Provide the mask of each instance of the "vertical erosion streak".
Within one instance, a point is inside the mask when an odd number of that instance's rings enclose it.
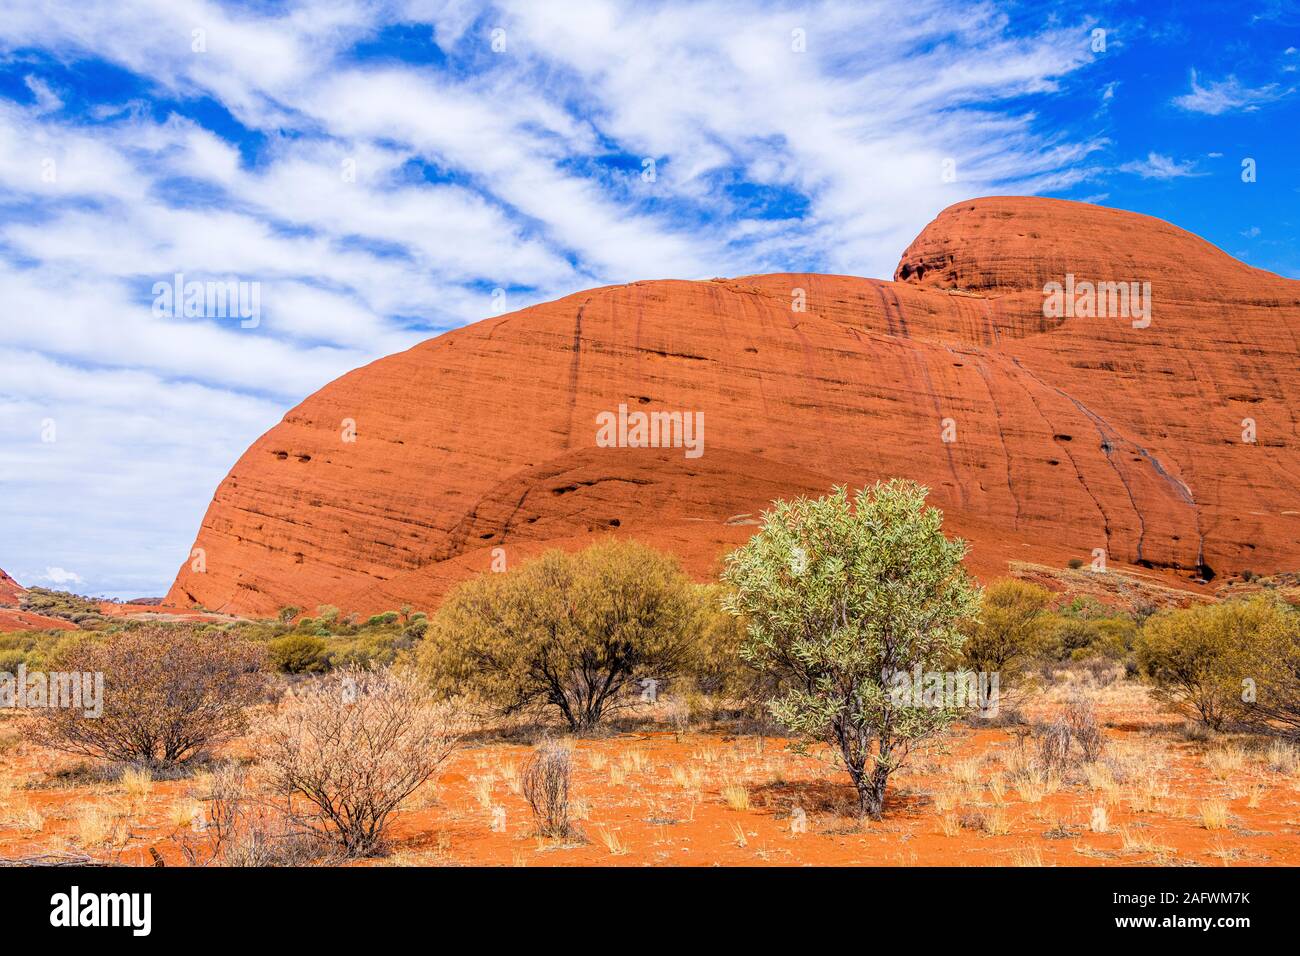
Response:
[[[1021,506],[1015,488],[1011,473],[1012,459],[1007,447],[1004,431],[1001,422],[1001,415],[998,401],[994,394],[988,370],[983,359],[979,357],[975,367],[985,386],[989,399],[1002,453],[1004,470],[1006,475],[1007,490],[1015,508],[1015,522],[1013,526],[1018,531],[1021,518]],[[952,355],[957,355],[950,347],[945,346]]]
[[[1101,501],[1088,485],[1078,461],[1068,448],[1062,448],[1063,452],[1070,462],[1080,486],[1092,501],[1102,519],[1106,549],[1109,554],[1111,548],[1111,529],[1109,517]],[[1039,416],[1047,426],[1049,431],[1053,433],[1058,431],[1031,390],[1026,379],[1031,380],[1042,388],[1046,388],[1039,380],[1030,375],[1018,376],[1009,373],[1007,379],[1021,388]]]
[[[910,390],[908,397],[919,410],[928,397],[935,421],[941,420],[944,414],[943,403],[947,396],[940,397],[930,373],[927,354],[916,348],[910,348],[903,342],[898,342],[900,357],[898,364],[905,386]],[[873,288],[879,300],[888,335],[892,340],[911,339],[903,308],[896,292],[880,283],[874,283]],[[943,447],[944,459],[951,477],[958,505],[964,512],[969,504],[966,484],[959,471],[951,443],[944,442]]]
[[[579,307],[576,314],[572,346],[572,355],[570,363],[568,378],[568,427],[566,437],[566,450],[573,447],[572,437],[574,426],[574,416],[576,409],[578,380],[580,369],[582,322],[585,310],[591,300],[588,296]]]
[[[1139,524],[1139,538],[1137,544],[1137,559],[1140,564],[1144,560],[1142,549],[1145,533],[1145,521],[1127,478],[1112,457],[1113,450],[1122,442],[1137,451],[1181,501],[1191,508],[1194,522],[1200,541],[1198,545],[1198,567],[1203,566],[1203,536],[1200,526],[1200,514],[1190,488],[1182,481],[1169,474],[1157,457],[1136,442],[1120,434],[1101,416],[1094,412],[1077,399],[1059,387],[1045,383],[1012,356],[1013,363],[1042,386],[1049,388],[1068,400],[1092,422],[1102,440],[1104,455],[1124,487]]]

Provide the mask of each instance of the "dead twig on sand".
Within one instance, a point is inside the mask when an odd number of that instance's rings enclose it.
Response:
[[[101,867],[109,865],[88,855],[69,853],[49,853],[25,857],[12,858],[0,857],[0,867]]]

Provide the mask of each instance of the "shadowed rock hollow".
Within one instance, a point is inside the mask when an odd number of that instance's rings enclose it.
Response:
[[[590,290],[453,331],[349,373],[306,399],[246,452],[218,488],[197,536],[207,571],[183,565],[166,602],[246,614],[327,603],[362,612],[436,604],[452,583],[490,568],[495,553],[512,564],[549,546],[576,547],[604,533],[630,536],[673,551],[700,578],[714,574],[724,551],[747,538],[770,500],[901,475],[926,483],[950,530],[970,539],[976,573],[1002,574],[1010,558],[1062,564],[1104,548],[1110,565],[1139,565],[1182,577],[1296,568],[1300,512],[1296,395],[1300,388],[1300,283],[1244,265],[1192,234],[1150,217],[1066,201],[990,197],[956,204],[940,214],[904,252],[893,282],[843,276],[779,274],[700,282],[648,281]],[[1151,324],[1137,329],[1129,316],[1044,318],[1044,286],[1069,274],[1082,281],[1151,283]],[[630,411],[704,413],[704,449],[599,447],[597,415]],[[1255,422],[1256,442],[1243,441],[1244,419]],[[346,419],[355,420],[356,441],[343,441]]]

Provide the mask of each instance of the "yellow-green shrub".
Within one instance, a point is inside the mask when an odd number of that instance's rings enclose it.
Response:
[[[471,692],[507,713],[538,704],[558,710],[575,731],[595,727],[609,709],[623,703],[643,678],[667,681],[689,670],[703,626],[700,601],[694,584],[681,571],[675,559],[635,543],[614,541],[595,545],[575,554],[554,550],[509,572],[487,573],[456,588],[433,618],[417,656],[422,668],[436,686],[449,693]]]
[[[267,663],[273,668],[285,673],[300,674],[322,672],[328,669],[327,644],[325,640],[314,635],[295,633],[270,641],[267,645]]]
[[[1287,683],[1277,677],[1277,664],[1264,649],[1279,649],[1294,642],[1295,616],[1266,597],[1258,597],[1250,600],[1201,605],[1159,613],[1148,619],[1136,641],[1137,662],[1143,674],[1151,681],[1157,697],[1177,710],[1194,717],[1210,728],[1221,729],[1235,719],[1247,717],[1252,710],[1244,698],[1258,695],[1259,684],[1267,682],[1270,686]]]
[[[1002,687],[1008,687],[1021,675],[1028,664],[1042,655],[1047,646],[1047,626],[1051,619],[1048,609],[1051,592],[1040,586],[1010,578],[992,581],[984,590],[979,618],[966,627],[966,640],[962,650],[962,664],[973,672],[998,673]]]

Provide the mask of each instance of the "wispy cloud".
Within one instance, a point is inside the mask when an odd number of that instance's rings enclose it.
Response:
[[[1234,111],[1256,111],[1263,105],[1278,100],[1290,94],[1295,89],[1282,87],[1277,83],[1251,88],[1241,83],[1236,76],[1230,75],[1221,81],[1210,81],[1202,85],[1198,80],[1197,71],[1193,68],[1190,72],[1191,92],[1174,98],[1173,103],[1183,110],[1211,115],[1217,115]]]
[[[23,78],[25,84],[32,94],[35,100],[35,112],[40,113],[52,112],[59,109],[63,106],[63,102],[54,92],[47,83],[33,75],[28,75]]]
[[[1167,180],[1183,177],[1204,175],[1196,171],[1194,160],[1189,160],[1180,162],[1170,157],[1151,151],[1145,159],[1131,161],[1118,167],[1119,171],[1138,175],[1146,179]]]
[[[606,282],[806,269],[887,277],[908,240],[942,207],[971,195],[1060,191],[1095,174],[1090,158],[1104,143],[1046,130],[1032,107],[1094,62],[1083,23],[1019,31],[990,3],[856,3],[834,0],[798,5],[716,0],[657,6],[601,0],[579,6],[514,0],[499,4],[338,0],[239,7],[195,0],[0,2],[0,68],[20,77],[0,104],[0,282],[7,296],[0,350],[7,374],[0,383],[0,567],[35,579],[53,556],[77,568],[89,587],[114,594],[157,593],[180,563],[212,490],[242,449],[292,404],[346,370],[492,312],[498,288],[512,309]],[[150,287],[178,272],[195,279],[259,282],[264,319],[253,329],[225,319],[157,317],[150,308]],[[42,441],[45,421],[56,423],[57,441]]]

